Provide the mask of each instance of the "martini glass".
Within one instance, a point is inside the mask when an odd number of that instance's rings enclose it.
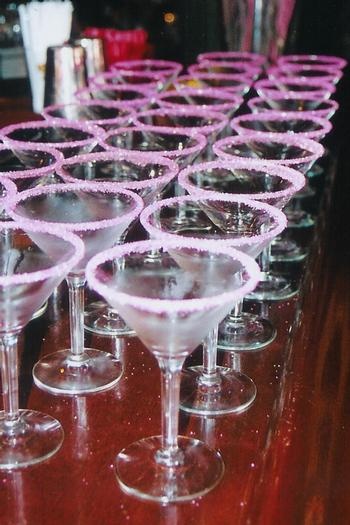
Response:
[[[93,150],[100,140],[104,139],[105,133],[103,129],[83,122],[78,122],[66,121],[62,119],[59,124],[54,124],[48,121],[30,121],[6,126],[0,129],[0,135],[5,145],[12,149],[14,153],[24,164],[28,163],[28,147],[30,146],[34,149],[37,147],[47,146],[59,150],[66,158],[81,153],[85,153]]]
[[[57,171],[65,182],[75,182],[79,180],[101,182],[118,182],[121,187],[131,190],[139,195],[143,200],[145,204],[150,204],[175,177],[178,171],[176,163],[157,154],[146,154],[128,151],[117,153],[110,151],[77,156],[66,160]],[[106,336],[127,336],[134,335],[134,331],[120,318],[117,311],[101,300],[90,303],[85,309],[84,322],[86,330]],[[126,230],[118,242],[122,242],[127,232]]]
[[[92,87],[107,87],[110,85],[128,85],[133,86],[135,85],[153,91],[161,91],[164,87],[164,77],[161,73],[146,71],[120,70],[118,71],[110,71],[97,74],[89,79],[89,85]]]
[[[57,150],[45,146],[40,147],[34,146],[22,147],[21,161],[9,147],[0,143],[0,174],[9,179],[11,179],[20,192],[33,184],[44,184],[52,182],[57,182],[56,171],[59,162],[63,159],[63,155]]]
[[[45,390],[54,393],[71,394],[90,393],[104,390],[113,386],[121,378],[121,365],[119,360],[109,353],[91,348],[84,348],[84,328],[83,324],[84,302],[85,268],[88,260],[98,252],[115,244],[124,231],[140,212],[143,206],[142,199],[133,193],[123,189],[118,184],[110,183],[79,182],[52,185],[21,192],[15,200],[10,213],[13,218],[26,218],[38,223],[44,222],[76,233],[84,240],[85,250],[85,257],[71,269],[67,277],[70,303],[70,313],[71,347],[45,356],[34,366],[33,374],[36,385]]]
[[[189,74],[194,76],[199,73],[214,73],[236,75],[243,75],[244,77],[248,77],[254,80],[258,77],[261,72],[261,68],[258,66],[252,65],[245,62],[239,62],[215,61],[211,60],[211,61],[206,60],[205,62],[190,65],[187,69]]]
[[[255,262],[249,257],[233,249],[224,247],[209,241],[177,238],[166,240],[142,241],[116,247],[94,257],[88,264],[87,275],[89,285],[119,310],[124,318],[135,330],[144,344],[154,355],[158,361],[162,379],[162,435],[145,438],[128,446],[119,453],[116,459],[116,472],[120,485],[127,493],[146,499],[162,502],[185,501],[204,495],[218,483],[223,473],[223,465],[220,456],[206,445],[198,440],[178,435],[178,413],[181,370],[185,359],[226,314],[238,299],[257,284],[259,270]],[[116,258],[123,258],[123,266],[116,275],[111,268]],[[161,255],[154,261],[148,256],[155,250]]]
[[[124,106],[134,109],[147,108],[151,101],[151,97],[153,94],[153,90],[152,90],[138,86],[120,85],[100,85],[102,86],[97,86],[82,88],[75,93],[75,97],[79,102],[83,102],[87,100],[106,100],[118,102]]]
[[[277,93],[284,92],[294,93],[299,96],[308,96],[311,94],[317,95],[321,99],[328,99],[336,90],[334,84],[323,82],[321,83],[314,80],[297,78],[295,77],[288,77],[282,81],[280,79],[276,80],[266,79],[257,80],[254,85],[255,90],[259,96],[265,99],[272,97]]]
[[[329,55],[311,54],[289,54],[278,57],[277,61],[277,65],[290,64],[303,65],[307,66],[312,65],[322,66],[321,65],[329,66],[333,67],[337,69],[344,69],[347,64],[347,61],[341,57]]]
[[[245,135],[248,139],[251,133],[263,135],[274,133],[286,133],[300,135],[300,137],[312,139],[319,141],[332,129],[332,124],[326,119],[314,116],[308,113],[294,112],[283,112],[271,110],[263,113],[255,114],[248,114],[235,117],[231,120],[231,127],[237,134]]]
[[[130,60],[120,61],[110,66],[111,71],[121,74],[125,71],[131,71],[137,73],[152,73],[157,76],[161,75],[163,79],[162,89],[166,89],[174,80],[179,75],[183,68],[182,64],[174,61],[157,59],[144,59],[142,60]]]
[[[208,109],[221,112],[230,117],[234,114],[243,102],[243,97],[229,93],[225,91],[208,87],[202,88],[178,87],[178,89],[160,93],[156,96],[155,101],[160,107],[169,108],[175,108],[198,107],[204,109]]]
[[[190,74],[178,76],[175,80],[173,84],[174,89],[178,89],[182,87],[203,88],[211,88],[223,90],[242,96],[247,94],[253,82],[251,77],[240,74],[228,74],[212,73],[208,72],[202,73],[197,72]]]
[[[267,243],[282,231],[286,224],[286,219],[282,212],[269,205],[241,197],[220,195],[216,198],[197,199],[191,196],[186,196],[162,200],[145,208],[140,216],[140,222],[152,238],[166,239],[176,237],[190,237],[199,239],[209,239],[220,245],[233,247],[255,258]],[[249,407],[256,397],[256,388],[254,382],[242,372],[217,366],[217,327],[206,339],[203,345],[203,365],[185,370],[183,380],[183,393],[181,405],[184,410],[203,415],[216,415],[241,411]],[[268,321],[242,312],[243,300],[236,303],[233,313],[224,322],[227,334],[226,343],[230,337],[230,349],[241,350],[257,349],[267,345],[274,338],[275,330]],[[184,222],[180,229],[177,223],[180,207]],[[200,222],[196,219],[200,215]]]
[[[302,115],[306,112],[314,116],[329,119],[330,120],[339,107],[339,105],[335,100],[329,99],[321,99],[318,95],[312,94],[305,96],[301,96],[295,93],[283,92],[275,92],[277,93],[267,99],[260,97],[254,97],[247,101],[247,104],[250,110],[254,113],[259,113],[272,110],[287,112],[300,112]]]
[[[292,77],[304,79],[310,79],[322,83],[324,82],[329,83],[337,84],[343,75],[342,71],[326,66],[316,66],[294,65],[286,64],[279,66],[271,66],[267,69],[266,74],[268,78],[279,80],[280,78],[285,79],[288,77]]]
[[[67,121],[81,121],[89,123],[93,125],[99,126],[106,130],[130,124],[130,123],[136,112],[132,108],[113,101],[105,100],[85,100],[87,101],[73,102],[66,104],[61,104],[46,106],[42,112],[42,116],[47,120],[59,124],[62,120]]]
[[[82,241],[72,233],[57,230],[45,224],[37,226],[24,221],[17,222],[0,222],[0,341],[3,402],[3,410],[0,414],[0,469],[10,470],[35,464],[51,457],[61,446],[63,439],[63,430],[59,422],[50,416],[30,409],[19,409],[18,394],[18,356],[17,345],[19,335],[34,313],[48,298],[54,289],[83,255],[84,250]]]
[[[201,63],[209,61],[233,63],[246,63],[250,65],[261,67],[266,63],[266,56],[264,55],[252,52],[236,51],[212,51],[208,52],[200,53],[197,58],[197,62]]]
[[[322,145],[312,140],[301,138],[297,135],[284,133],[284,134],[271,133],[264,136],[252,133],[247,140],[246,135],[239,135],[225,138],[218,141],[214,144],[213,149],[214,153],[219,157],[227,160],[234,159],[251,158],[260,160],[267,164],[277,164],[291,167],[299,171],[305,175],[316,161],[323,155],[324,149]],[[271,257],[275,260],[295,261],[304,259],[307,255],[307,250],[302,247],[289,237],[287,232],[287,237],[279,237],[275,238],[271,246]],[[300,226],[300,222],[293,223],[294,213],[290,213],[290,221],[289,225]],[[304,217],[304,221],[310,226],[311,217]],[[286,210],[285,211],[288,218],[288,214]]]
[[[305,182],[305,177],[299,172],[289,167],[277,165],[268,165],[259,160],[249,159],[218,160],[194,165],[181,171],[178,176],[178,182],[186,191],[197,198],[216,197],[220,194],[231,194],[244,196],[273,205],[281,209],[287,204],[294,194],[302,188]],[[261,259],[262,278],[254,292],[251,296],[258,300],[281,300],[289,298],[298,293],[284,276],[276,274],[270,271],[270,244],[262,251]]]

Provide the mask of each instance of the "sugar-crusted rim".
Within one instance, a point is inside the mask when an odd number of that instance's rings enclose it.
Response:
[[[189,65],[187,68],[188,73],[192,75],[192,74],[204,72],[210,72],[210,67],[220,67],[226,69],[226,73],[230,74],[242,74],[254,78],[260,74],[261,70],[261,66],[255,66],[246,62],[230,62],[222,61],[206,60],[205,62],[197,63]],[[231,73],[228,71],[232,71]]]
[[[198,203],[203,201],[208,202],[224,202],[244,204],[251,209],[265,212],[269,218],[273,220],[273,224],[269,223],[270,231],[258,235],[248,236],[241,235],[239,238],[226,238],[225,233],[220,238],[213,240],[238,249],[243,246],[253,246],[262,242],[271,240],[283,231],[287,225],[287,219],[284,213],[277,208],[266,203],[259,201],[236,195],[230,195],[220,194],[218,197],[198,198],[192,195],[188,195],[169,198],[157,201],[144,208],[140,215],[140,222],[147,232],[157,238],[163,238],[184,237],[180,234],[164,231],[158,228],[151,223],[150,219],[153,214],[165,207],[188,202]],[[191,238],[199,239],[203,239],[203,236],[191,235]]]
[[[78,120],[78,122],[85,122],[93,125],[102,126],[107,124],[114,125],[124,125],[135,116],[135,111],[132,107],[123,105],[117,101],[97,99],[88,100],[66,103],[68,104],[56,104],[44,107],[41,113],[42,116],[47,120],[51,122],[57,122],[59,123],[63,120],[77,122],[77,119],[68,119],[65,117],[61,117],[52,115],[51,112],[71,107],[92,106],[101,106],[101,107],[119,110],[125,112],[125,115],[116,117],[108,118],[94,119]]]
[[[89,262],[86,269],[86,274],[88,285],[109,301],[128,305],[154,313],[189,313],[221,306],[225,303],[233,303],[254,289],[259,280],[260,270],[257,264],[253,259],[239,251],[222,245],[214,241],[200,240],[192,238],[176,238],[172,239],[140,241],[124,244],[102,252],[92,258]],[[95,273],[98,266],[110,260],[133,253],[141,253],[162,249],[166,250],[192,248],[202,252],[207,251],[217,254],[226,255],[239,262],[243,265],[245,272],[248,276],[248,280],[239,288],[230,292],[226,291],[220,294],[209,297],[178,300],[147,298],[116,291],[109,286],[103,284],[96,278]]]
[[[211,51],[198,54],[197,58],[197,62],[209,61],[216,60],[230,62],[231,60],[234,62],[247,62],[253,65],[263,66],[266,61],[266,56],[261,54],[252,52],[244,51]]]
[[[288,81],[286,85],[293,87],[306,87],[305,91],[294,91],[300,96],[307,96],[311,92],[316,94],[320,97],[327,99],[337,90],[334,84],[315,82],[308,79],[304,79],[293,77],[287,77]],[[275,80],[268,79],[264,78],[256,81],[253,86],[258,95],[265,98],[272,96],[277,92],[286,92],[295,93],[291,88],[284,88]],[[312,90],[308,90],[307,87],[312,87]]]
[[[204,109],[197,106],[193,106],[182,106],[179,108],[160,108],[138,112],[133,119],[133,123],[137,126],[142,127],[146,129],[150,126],[154,131],[157,127],[161,130],[176,129],[192,132],[198,132],[206,136],[222,131],[225,128],[229,121],[228,117],[225,114],[218,111]],[[169,116],[196,117],[214,120],[214,123],[200,126],[164,126],[153,124],[147,124],[142,122],[141,118],[151,117],[153,116]]]
[[[85,252],[84,243],[76,234],[70,232],[65,229],[59,229],[47,223],[43,222],[39,225],[34,223],[30,220],[26,220],[22,217],[19,220],[2,222],[0,224],[0,230],[22,230],[29,236],[31,232],[46,233],[56,236],[72,244],[76,251],[72,255],[69,260],[58,264],[51,268],[38,271],[28,272],[6,276],[0,276],[0,286],[9,286],[30,283],[50,278],[52,276],[59,275],[63,276],[76,266],[83,257]]]
[[[300,110],[301,115],[310,114],[313,116],[317,116],[328,119],[338,110],[339,106],[338,102],[332,99],[321,99],[315,94],[311,94],[308,96],[298,96],[297,92],[293,93],[289,92],[276,92],[276,94],[267,98],[259,96],[260,97],[253,97],[247,101],[247,105],[252,112],[260,113],[273,110],[273,108],[263,109],[265,108],[259,108],[259,103],[270,101],[286,101],[290,100],[301,101],[318,101],[322,104],[326,105],[328,107],[320,109],[316,108],[311,110]],[[285,113],[290,111],[284,109]]]
[[[347,62],[344,58],[332,55],[312,54],[289,54],[278,57],[277,64],[282,64],[293,63],[293,64],[306,62],[307,64],[311,61],[332,65],[342,69],[347,66]]]
[[[24,200],[41,195],[54,194],[72,191],[73,192],[86,191],[90,193],[111,193],[124,195],[130,197],[133,204],[133,208],[122,215],[111,219],[105,219],[86,222],[77,222],[73,223],[65,222],[52,222],[48,220],[43,221],[35,218],[28,219],[28,223],[43,224],[49,224],[57,228],[62,228],[64,225],[64,229],[72,232],[93,231],[114,226],[120,223],[130,221],[138,216],[144,206],[143,200],[136,194],[128,190],[121,187],[119,183],[101,182],[87,182],[82,182],[60,183],[42,187],[38,187],[20,192],[12,199],[10,199],[7,209],[8,213],[14,220],[18,221],[23,220],[23,216],[16,212],[16,205]]]
[[[288,167],[276,164],[266,164],[262,161],[251,159],[242,159],[222,160],[218,159],[213,161],[195,164],[180,171],[178,175],[178,182],[188,193],[197,196],[201,198],[221,196],[221,192],[198,187],[192,184],[189,179],[191,174],[214,169],[220,169],[230,170],[239,169],[254,170],[262,172],[270,176],[276,176],[290,183],[290,187],[283,190],[279,190],[274,192],[269,192],[245,194],[233,193],[235,194],[226,193],[226,195],[236,195],[247,198],[264,201],[271,199],[277,199],[289,198],[298,191],[305,185],[305,177],[298,171]]]
[[[243,97],[239,95],[229,93],[222,90],[208,87],[202,88],[179,87],[177,88],[179,89],[169,90],[157,94],[154,99],[155,102],[164,107],[174,108],[183,107],[193,107],[210,108],[213,110],[224,112],[236,111],[243,102]],[[187,97],[204,97],[213,100],[213,104],[196,104],[195,101],[183,102],[174,102],[165,99],[173,97],[182,97],[186,100]],[[217,103],[218,100],[223,102]]]
[[[183,68],[183,65],[180,63],[175,61],[159,59],[136,59],[132,60],[125,60],[116,62],[110,65],[110,71],[121,70],[143,71],[142,67],[145,67],[144,71],[152,71],[159,73],[163,73],[163,75],[170,75],[179,74]]]
[[[45,166],[34,168],[29,168],[21,170],[12,170],[4,171],[0,172],[0,176],[7,177],[13,180],[29,178],[38,177],[44,176],[55,171],[57,166],[60,161],[64,159],[63,154],[58,150],[54,148],[49,147],[41,146],[40,147],[33,143],[33,145],[20,146],[23,151],[30,151],[41,152],[46,153],[52,156],[53,160],[52,164]],[[16,155],[12,152],[12,148],[4,144],[0,144],[0,151],[6,150],[13,154],[14,158]]]
[[[149,88],[132,85],[117,84],[107,85],[102,86],[86,87],[80,89],[75,92],[75,96],[78,101],[91,100],[110,100],[125,106],[131,107],[136,109],[151,101],[151,98],[155,91]],[[98,96],[98,92],[102,92],[100,91],[128,92],[136,94],[136,98],[128,100],[122,100],[108,99]]]
[[[133,180],[129,182],[128,181],[116,182],[121,188],[125,188],[131,190],[136,190],[156,186],[163,183],[166,184],[176,177],[178,170],[177,164],[172,160],[157,154],[146,153],[130,151],[126,150],[122,152],[117,152],[110,151],[84,154],[75,156],[68,159],[64,159],[59,164],[57,168],[57,173],[61,178],[67,182],[77,182],[78,179],[72,176],[65,170],[65,166],[89,164],[92,162],[107,161],[117,162],[124,161],[139,165],[148,165],[153,163],[167,168],[167,172],[154,178],[145,180],[137,181]]]
[[[196,144],[192,146],[184,148],[181,150],[164,150],[160,152],[148,151],[142,151],[143,154],[151,155],[158,154],[173,159],[184,157],[196,153],[200,153],[207,145],[206,137],[198,132],[183,131],[181,128],[162,128],[150,126],[146,129],[142,126],[134,126],[132,127],[127,127],[111,130],[107,132],[104,140],[100,142],[100,145],[106,149],[121,153],[127,151],[139,151],[137,150],[132,150],[113,146],[107,143],[109,137],[125,133],[142,132],[140,133],[147,131],[164,135],[184,135],[195,140]]]
[[[321,140],[332,128],[332,124],[326,119],[311,115],[305,115],[300,112],[287,112],[270,110],[265,112],[248,114],[235,117],[230,121],[231,128],[239,134],[243,134],[248,138],[252,133],[264,135],[267,133],[271,133],[271,131],[250,130],[241,125],[242,123],[256,121],[264,122],[269,121],[273,121],[277,122],[281,121],[290,122],[291,120],[302,121],[311,121],[317,125],[319,129],[301,132],[291,131],[289,132],[303,137],[312,139]]]
[[[58,150],[64,150],[70,147],[77,147],[91,144],[92,140],[98,141],[103,139],[105,135],[105,132],[102,128],[82,122],[73,121],[61,119],[59,125],[46,120],[38,121],[28,121],[6,126],[0,129],[0,136],[3,140],[4,144],[14,148],[17,147],[25,147],[30,149],[29,144],[33,150],[33,146],[44,147],[50,146]],[[74,141],[60,142],[46,142],[26,141],[15,139],[10,137],[11,133],[19,130],[47,128],[51,128],[57,129],[57,127],[66,128],[70,128],[74,130],[78,130],[84,132],[89,136],[88,138]]]
[[[336,84],[340,80],[343,75],[341,71],[329,68],[325,66],[318,66],[320,67],[313,66],[309,66],[311,67],[301,65],[301,66],[286,64],[279,66],[271,66],[267,69],[266,74],[268,78],[275,79],[283,78],[291,76],[292,78],[311,79],[323,83],[323,82]],[[314,73],[319,73],[319,75],[307,75],[306,73],[310,71]]]
[[[265,163],[270,164],[278,164],[290,166],[292,167],[301,163],[305,163],[314,162],[324,154],[325,149],[320,143],[310,139],[302,137],[298,134],[276,133],[267,133],[262,136],[260,133],[253,133],[249,135],[249,140],[255,141],[259,143],[267,143],[271,142],[300,147],[308,151],[308,155],[304,157],[289,159],[282,158],[266,159],[262,157],[253,160],[260,160]],[[246,133],[221,139],[215,142],[212,147],[213,151],[219,158],[223,158],[228,160],[235,159],[249,158],[242,155],[227,152],[225,149],[227,146],[231,146],[244,144],[248,146]]]

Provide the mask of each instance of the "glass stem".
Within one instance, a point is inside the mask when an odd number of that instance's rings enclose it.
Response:
[[[260,257],[260,262],[261,272],[264,273],[268,274],[270,270],[270,265],[271,247],[271,243],[269,243],[262,251]]]
[[[243,299],[241,299],[237,301],[234,307],[230,313],[230,320],[234,322],[242,316],[243,306]]]
[[[71,354],[70,359],[78,363],[84,360],[84,294],[85,276],[70,275],[67,277],[67,281],[69,292],[69,307],[70,327],[71,349]]]
[[[161,388],[162,410],[162,449],[157,456],[157,461],[164,463],[167,467],[176,466],[181,463],[181,455],[178,446],[178,424],[179,410],[180,382],[182,367],[184,362],[184,358],[160,358],[158,360],[161,372]]]
[[[240,372],[241,370],[241,357],[239,353],[235,352],[231,352],[230,354],[231,360],[231,369],[234,371]]]
[[[218,325],[215,328],[211,330],[204,340],[203,343],[203,372],[204,380],[207,381],[215,377],[217,372],[217,349],[218,329]]]
[[[9,433],[19,420],[19,399],[18,376],[18,351],[17,347],[18,339],[18,332],[13,332],[2,335],[0,344],[1,356],[1,373],[3,397],[3,408],[5,415],[5,420],[4,424],[8,427]]]

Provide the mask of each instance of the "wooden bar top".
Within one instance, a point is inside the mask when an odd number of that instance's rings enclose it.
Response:
[[[0,473],[0,523],[4,525],[227,525],[347,525],[350,521],[350,455],[348,447],[350,440],[350,280],[349,255],[350,138],[348,118],[350,104],[344,95],[332,139],[337,164],[326,185],[309,256],[301,271],[301,293],[293,299],[268,306],[269,313],[279,332],[275,341],[262,351],[243,354],[241,369],[253,378],[259,392],[254,404],[244,413],[213,418],[203,418],[180,413],[180,430],[182,434],[200,438],[221,452],[225,465],[225,474],[219,485],[205,497],[183,504],[161,505],[145,502],[124,494],[119,488],[113,469],[114,458],[121,449],[136,439],[160,433],[160,389],[159,372],[155,360],[137,338],[116,339],[85,335],[89,345],[120,353],[124,368],[123,377],[115,387],[107,392],[86,396],[55,396],[41,391],[32,384],[31,369],[40,356],[69,345],[67,302],[64,283],[50,300],[46,314],[28,324],[21,338],[20,402],[22,408],[26,406],[48,413],[60,420],[65,432],[65,440],[59,452],[48,461],[22,470]],[[0,101],[0,119],[3,124],[30,119],[30,111],[13,103]],[[198,350],[188,361],[194,361],[201,356]]]

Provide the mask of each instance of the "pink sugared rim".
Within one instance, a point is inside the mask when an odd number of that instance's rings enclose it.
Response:
[[[47,279],[57,274],[63,277],[81,260],[84,255],[84,243],[78,236],[62,228],[59,230],[48,223],[35,224],[33,221],[20,218],[19,220],[2,222],[0,224],[0,229],[15,230],[19,229],[25,231],[28,235],[32,232],[45,233],[54,235],[72,244],[76,251],[72,255],[69,260],[58,264],[50,268],[40,271],[26,272],[22,274],[16,274],[5,276],[0,276],[0,286],[10,286],[30,283]]]
[[[154,93],[152,89],[143,87],[127,85],[113,85],[95,87],[87,87],[79,89],[75,94],[75,98],[79,101],[90,100],[108,100],[113,101],[125,106],[137,109],[143,106],[147,103],[151,101],[151,98]],[[106,91],[119,93],[128,92],[134,95],[136,98],[128,100],[119,100],[104,98],[97,94],[102,91]]]
[[[249,140],[255,141],[259,143],[270,143],[271,141],[275,143],[280,143],[283,145],[302,147],[310,153],[304,157],[289,159],[278,159],[267,159],[259,157],[258,159],[253,159],[269,164],[277,164],[290,166],[292,167],[301,163],[305,163],[314,162],[324,154],[324,147],[319,143],[313,140],[305,138],[295,134],[280,133],[268,133],[263,136],[259,133],[255,134],[249,134]],[[242,144],[247,145],[247,136],[244,134],[224,138],[219,140],[213,144],[212,148],[215,154],[220,158],[228,160],[235,159],[249,158],[224,151],[227,146],[233,146]]]
[[[342,69],[347,66],[347,61],[343,58],[337,56],[316,54],[289,54],[281,56],[277,59],[277,64],[290,64],[288,63],[297,64],[304,64],[308,65],[311,63],[317,63],[336,67]]]
[[[100,100],[83,100],[85,101],[73,102],[66,104],[58,104],[46,106],[41,113],[42,115],[47,121],[60,123],[62,120],[76,122],[82,121],[96,126],[111,125],[126,125],[128,121],[132,119],[135,114],[135,110],[129,106],[121,105],[118,101]],[[52,112],[69,107],[74,107],[76,106],[80,107],[83,106],[101,106],[101,107],[119,110],[125,112],[125,115],[111,118],[78,120],[74,119],[71,120],[64,117],[55,116],[51,114]]]
[[[303,79],[291,77],[285,77],[286,82],[284,87],[276,80],[265,79],[257,80],[253,86],[258,95],[264,98],[272,97],[277,92],[285,92],[296,93],[300,96],[307,96],[311,93],[317,94],[321,98],[328,99],[336,90],[334,84],[315,82],[308,79]],[[305,87],[305,90],[293,90],[293,87],[301,88]]]
[[[183,68],[182,64],[174,61],[158,59],[142,59],[138,60],[129,60],[119,61],[111,64],[110,69],[111,71],[118,70],[123,70],[150,71],[154,72],[161,73],[166,76],[170,76],[179,74]]]
[[[158,154],[173,159],[189,156],[193,154],[200,153],[207,145],[206,137],[198,132],[194,132],[184,131],[178,128],[162,128],[150,126],[149,125],[146,130],[144,126],[135,126],[131,127],[126,127],[112,130],[106,133],[105,139],[99,144],[107,150],[111,150],[117,152],[122,153],[126,151],[138,151],[125,148],[115,147],[107,143],[109,137],[125,133],[131,133],[135,132],[140,133],[147,131],[164,135],[184,135],[195,140],[196,144],[189,147],[186,147],[181,150],[164,150],[160,152],[148,151],[142,151],[143,154],[151,155]]]
[[[70,223],[68,222],[51,222],[50,220],[44,221],[37,219],[30,219],[30,222],[38,224],[49,224],[57,228],[63,228],[64,224],[64,229],[72,232],[95,231],[105,228],[114,226],[120,223],[130,221],[138,216],[144,206],[142,198],[130,191],[122,188],[118,183],[100,182],[85,182],[62,183],[33,188],[34,189],[25,190],[15,196],[8,205],[8,213],[14,220],[23,221],[23,216],[16,213],[15,208],[17,204],[24,200],[41,195],[72,191],[84,191],[91,192],[121,194],[130,197],[133,202],[134,206],[132,210],[112,219],[98,219],[95,221]]]
[[[147,154],[125,150],[124,152],[118,153],[111,151],[84,154],[75,156],[62,161],[57,168],[57,174],[61,176],[64,181],[69,182],[76,182],[81,179],[75,178],[65,171],[65,166],[89,164],[92,162],[107,161],[117,162],[124,161],[142,166],[151,164],[160,165],[168,169],[168,172],[158,176],[156,175],[152,178],[146,180],[125,182],[116,182],[121,188],[125,188],[131,190],[135,190],[152,187],[161,184],[166,184],[172,180],[178,174],[178,167],[176,163],[170,159],[161,156],[157,154]]]
[[[78,122],[62,119],[59,124],[52,125],[53,123],[45,120],[39,121],[29,121],[16,124],[11,124],[0,129],[0,136],[5,144],[12,148],[18,147],[30,149],[29,145],[33,148],[34,146],[43,147],[50,146],[58,150],[64,150],[71,147],[77,147],[91,144],[92,140],[97,142],[105,137],[105,131],[97,126],[87,124],[83,122]],[[14,139],[10,137],[10,133],[23,129],[30,129],[51,128],[49,127],[57,129],[58,127],[69,128],[84,132],[90,137],[85,139],[75,141],[59,142],[45,142],[25,141]]]
[[[197,73],[212,72],[210,68],[221,68],[224,70],[219,73],[232,74],[241,74],[245,76],[248,76],[253,79],[259,75],[261,71],[261,67],[250,64],[246,62],[233,62],[206,60],[207,61],[196,64],[192,64],[188,66],[187,70],[189,74],[194,75]]]
[[[154,101],[162,107],[176,108],[187,107],[192,107],[209,108],[214,111],[227,112],[236,111],[243,102],[243,97],[232,93],[232,94],[222,90],[208,87],[202,88],[191,88],[178,86],[178,89],[171,90],[160,93],[155,96]],[[191,100],[191,97],[204,97],[213,102],[205,105],[200,104],[196,104],[195,100]],[[173,97],[183,97],[184,102],[177,102],[168,100]]]
[[[58,164],[64,157],[62,153],[58,150],[53,148],[42,146],[38,147],[34,142],[33,145],[21,146],[22,151],[33,151],[46,153],[52,156],[54,162],[46,166],[35,168],[29,168],[21,170],[12,171],[0,172],[0,175],[7,177],[13,180],[37,177],[45,176],[46,175],[55,172]],[[12,149],[8,146],[4,144],[0,144],[0,151],[6,150],[12,153]]]
[[[197,60],[199,63],[207,61],[215,61],[234,62],[232,63],[240,62],[260,66],[264,65],[267,59],[268,58],[264,55],[252,52],[238,51],[211,51],[209,52],[200,53],[197,57]]]
[[[258,235],[236,237],[238,238],[225,238],[225,233],[215,241],[238,249],[242,246],[253,246],[262,242],[271,240],[283,231],[287,225],[287,219],[284,213],[275,207],[263,202],[236,195],[227,195],[221,194],[218,196],[199,199],[192,195],[188,195],[164,199],[151,204],[144,208],[140,215],[140,222],[148,233],[155,238],[163,239],[177,237],[181,236],[181,234],[164,231],[154,226],[150,221],[150,216],[164,207],[187,202],[199,203],[199,200],[207,202],[222,202],[241,203],[255,210],[264,211],[273,222],[269,222],[269,231]],[[193,235],[192,238],[203,239],[204,237]]]
[[[286,92],[276,92],[276,94],[267,98],[261,97],[254,97],[248,100],[247,104],[250,110],[255,113],[259,113],[273,110],[273,108],[259,108],[259,104],[260,104],[266,101],[285,101],[289,100],[302,101],[310,101],[314,102],[317,101],[321,104],[327,107],[320,109],[316,108],[312,110],[302,110],[299,112],[303,115],[308,114],[328,119],[332,117],[334,113],[339,109],[339,103],[332,99],[321,99],[315,94],[311,94],[307,96],[300,96],[296,93]],[[285,113],[290,111],[284,109]]]
[[[290,187],[283,190],[279,190],[274,192],[269,192],[246,194],[233,194],[240,196],[261,201],[266,201],[270,199],[280,199],[289,198],[298,191],[305,185],[305,177],[300,172],[288,167],[276,164],[266,164],[262,161],[251,159],[242,159],[222,160],[218,160],[202,163],[195,164],[180,171],[178,177],[178,182],[188,193],[199,197],[197,198],[216,197],[221,196],[221,192],[200,188],[192,184],[189,179],[191,174],[214,169],[227,169],[225,170],[241,169],[261,171],[270,176],[276,176],[290,183]]]
[[[284,112],[271,110],[261,113],[257,113],[242,115],[238,117],[234,117],[230,122],[231,128],[239,134],[244,134],[247,138],[253,133],[255,134],[266,135],[266,133],[275,133],[270,131],[249,130],[241,124],[256,121],[264,122],[268,121],[281,122],[290,122],[291,120],[300,121],[310,121],[317,125],[318,129],[309,131],[297,132],[293,131],[289,132],[306,138],[321,140],[332,128],[332,124],[326,119],[310,115],[305,115],[300,112]]]
[[[323,82],[336,84],[342,78],[342,72],[325,66],[309,66],[311,67],[300,65],[302,66],[286,64],[279,66],[270,66],[266,72],[268,78],[277,79],[287,77],[306,79],[311,79],[315,81],[323,83]],[[308,75],[307,72],[312,72],[312,75]]]
[[[205,136],[220,132],[225,128],[228,123],[228,117],[224,114],[217,111],[209,110],[197,107],[186,106],[179,108],[160,108],[137,113],[133,119],[134,125],[147,129],[150,125],[153,130],[157,129],[162,130],[175,129],[193,132],[198,132]],[[164,126],[153,124],[147,124],[141,121],[142,118],[152,117],[154,116],[178,116],[191,118],[193,117],[197,117],[214,121],[213,123],[199,126],[190,126],[174,125],[173,127],[169,126]]]
[[[199,88],[209,88],[229,91],[231,93],[236,93],[241,96],[249,91],[249,90],[254,81],[249,76],[245,76],[241,74],[231,74],[207,72],[203,73],[186,74],[178,76],[174,81],[174,86],[185,87],[191,87],[185,84],[188,82],[198,82],[203,84]],[[235,85],[227,85],[213,86],[207,82],[211,80],[222,81],[237,83]]]
[[[86,275],[89,286],[112,303],[117,299],[118,303],[130,305],[154,313],[188,313],[212,308],[228,303],[233,303],[254,289],[259,280],[260,272],[258,265],[253,259],[239,251],[222,245],[214,241],[200,240],[192,238],[173,238],[175,239],[139,241],[118,246],[100,253],[92,258],[87,265]],[[184,248],[193,248],[199,251],[209,251],[216,254],[226,255],[242,264],[248,279],[240,288],[233,291],[227,291],[210,297],[176,300],[148,298],[128,294],[124,292],[115,291],[98,280],[95,275],[96,268],[107,261],[133,253],[144,253],[153,250],[170,250]]]

